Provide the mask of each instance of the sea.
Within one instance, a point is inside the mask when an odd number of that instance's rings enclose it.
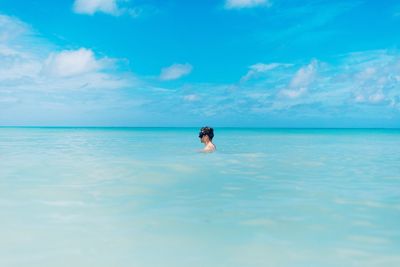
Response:
[[[199,128],[158,128],[0,127],[0,267],[269,267],[400,267],[400,129],[279,129],[257,128],[214,128],[217,151],[213,153],[200,153],[203,146],[198,137]]]

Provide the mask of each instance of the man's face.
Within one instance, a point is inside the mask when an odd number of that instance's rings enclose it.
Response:
[[[207,135],[203,135],[200,139],[201,143],[205,143],[207,141],[208,137]]]

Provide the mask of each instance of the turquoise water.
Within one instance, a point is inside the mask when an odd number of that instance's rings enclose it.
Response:
[[[321,130],[215,129],[217,152],[213,154],[197,153],[202,146],[197,137],[198,129],[192,128],[0,128],[0,266],[38,266],[154,267],[169,266],[173,267],[338,266],[375,266],[400,267],[400,130]]]

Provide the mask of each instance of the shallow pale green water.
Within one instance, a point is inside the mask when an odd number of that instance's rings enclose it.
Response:
[[[202,146],[197,138],[198,128],[0,128],[0,266],[46,266],[147,267],[170,266],[176,267],[331,266],[375,266],[400,267],[400,130],[365,130],[215,129],[217,152],[213,154],[196,153]]]

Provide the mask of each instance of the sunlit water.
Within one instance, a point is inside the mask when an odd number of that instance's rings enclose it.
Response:
[[[202,146],[197,137],[198,128],[123,128],[117,129],[93,128],[0,128],[0,266],[77,267],[180,267],[329,266],[400,267],[400,130],[303,130],[215,129],[217,152],[213,154],[197,153]]]

